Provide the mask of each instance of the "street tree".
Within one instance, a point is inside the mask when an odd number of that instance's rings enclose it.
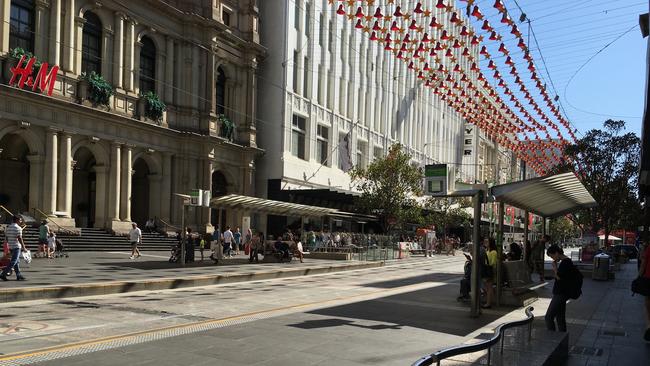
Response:
[[[563,242],[580,236],[581,232],[579,227],[571,220],[566,216],[562,216],[550,220],[549,232],[554,241]]]
[[[424,204],[424,208],[428,213],[425,218],[425,222],[428,224],[433,224],[443,232],[443,238],[446,238],[447,229],[451,227],[457,227],[468,226],[471,220],[471,215],[467,212],[466,208],[471,207],[471,201],[465,197],[452,198],[454,197],[429,197]]]
[[[630,212],[640,212],[639,202],[635,198],[637,194],[636,182],[639,169],[640,141],[639,137],[631,132],[625,132],[625,122],[610,120],[604,122],[603,129],[593,129],[589,131],[573,145],[569,145],[565,150],[568,162],[558,170],[574,171],[599,205],[593,208],[580,210],[569,216],[582,230],[590,230],[597,233],[600,229],[604,230],[606,244],[612,230],[619,228],[632,228],[637,226],[640,215],[631,215]]]
[[[352,181],[360,191],[362,195],[357,199],[357,204],[361,211],[378,216],[383,230],[387,232],[393,229],[402,228],[406,222],[419,223],[421,210],[415,198],[422,194],[423,173],[421,168],[411,165],[411,156],[404,151],[402,144],[394,144],[389,149],[387,156],[375,160],[365,168],[356,167],[349,172]]]

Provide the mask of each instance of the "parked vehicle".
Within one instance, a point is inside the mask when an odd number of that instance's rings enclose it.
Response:
[[[634,245],[626,244],[617,244],[619,245],[614,245],[611,250],[611,253],[617,255],[623,253],[630,259],[634,259],[638,258],[638,250]]]

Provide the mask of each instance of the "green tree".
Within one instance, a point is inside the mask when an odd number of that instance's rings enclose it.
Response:
[[[574,171],[599,205],[594,208],[580,210],[569,217],[583,230],[588,229],[597,232],[602,229],[605,233],[606,243],[611,231],[617,228],[636,228],[641,216],[634,213],[640,211],[639,203],[635,198],[637,194],[636,182],[639,169],[640,139],[635,133],[625,132],[625,121],[606,120],[603,125],[604,129],[593,129],[587,132],[577,143],[566,148],[565,152],[569,162],[558,170]]]
[[[390,147],[387,156],[375,160],[365,168],[356,167],[349,172],[352,181],[362,193],[357,202],[361,211],[379,216],[382,228],[385,232],[402,227],[406,222],[419,223],[421,210],[414,198],[421,195],[423,175],[421,168],[410,165],[411,157],[408,153],[404,152],[401,144],[395,144]]]
[[[581,232],[580,228],[572,221],[566,216],[562,216],[550,220],[549,229],[550,234],[554,241],[561,243],[571,239],[579,236]]]
[[[466,210],[467,207],[471,207],[471,201],[467,198],[463,197],[459,198],[439,197],[429,197],[423,207],[428,210],[428,214],[425,220],[428,224],[434,224],[437,228],[442,230],[444,239],[445,238],[448,227],[458,227],[468,225],[471,219],[471,215]]]

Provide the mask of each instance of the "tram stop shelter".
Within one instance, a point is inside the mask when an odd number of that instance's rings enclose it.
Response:
[[[375,221],[377,217],[342,211],[338,209],[279,201],[249,196],[231,194],[221,197],[213,198],[210,203],[210,207],[216,209],[225,208],[235,210],[241,213],[256,213],[264,215],[291,216],[300,216],[304,221],[304,218],[324,218],[354,220],[363,223],[370,221]],[[259,229],[267,233],[266,220],[261,220]]]
[[[546,219],[558,217],[581,209],[595,207],[597,203],[574,173],[570,172],[494,186],[490,189],[488,197],[493,201],[499,203],[497,238],[497,251],[501,259],[503,248],[503,234],[504,208],[505,204],[526,210],[525,217],[528,217],[528,213],[533,213],[542,217],[542,233],[546,233]],[[497,284],[496,301],[498,306],[501,298],[501,262],[500,259],[497,263]],[[528,226],[526,221],[524,225],[524,239],[528,239]]]

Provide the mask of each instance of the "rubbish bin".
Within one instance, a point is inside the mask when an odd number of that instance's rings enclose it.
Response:
[[[611,259],[609,255],[600,253],[594,257],[593,266],[592,279],[597,280],[602,280],[606,281],[609,279],[608,272],[609,274],[610,259]]]

